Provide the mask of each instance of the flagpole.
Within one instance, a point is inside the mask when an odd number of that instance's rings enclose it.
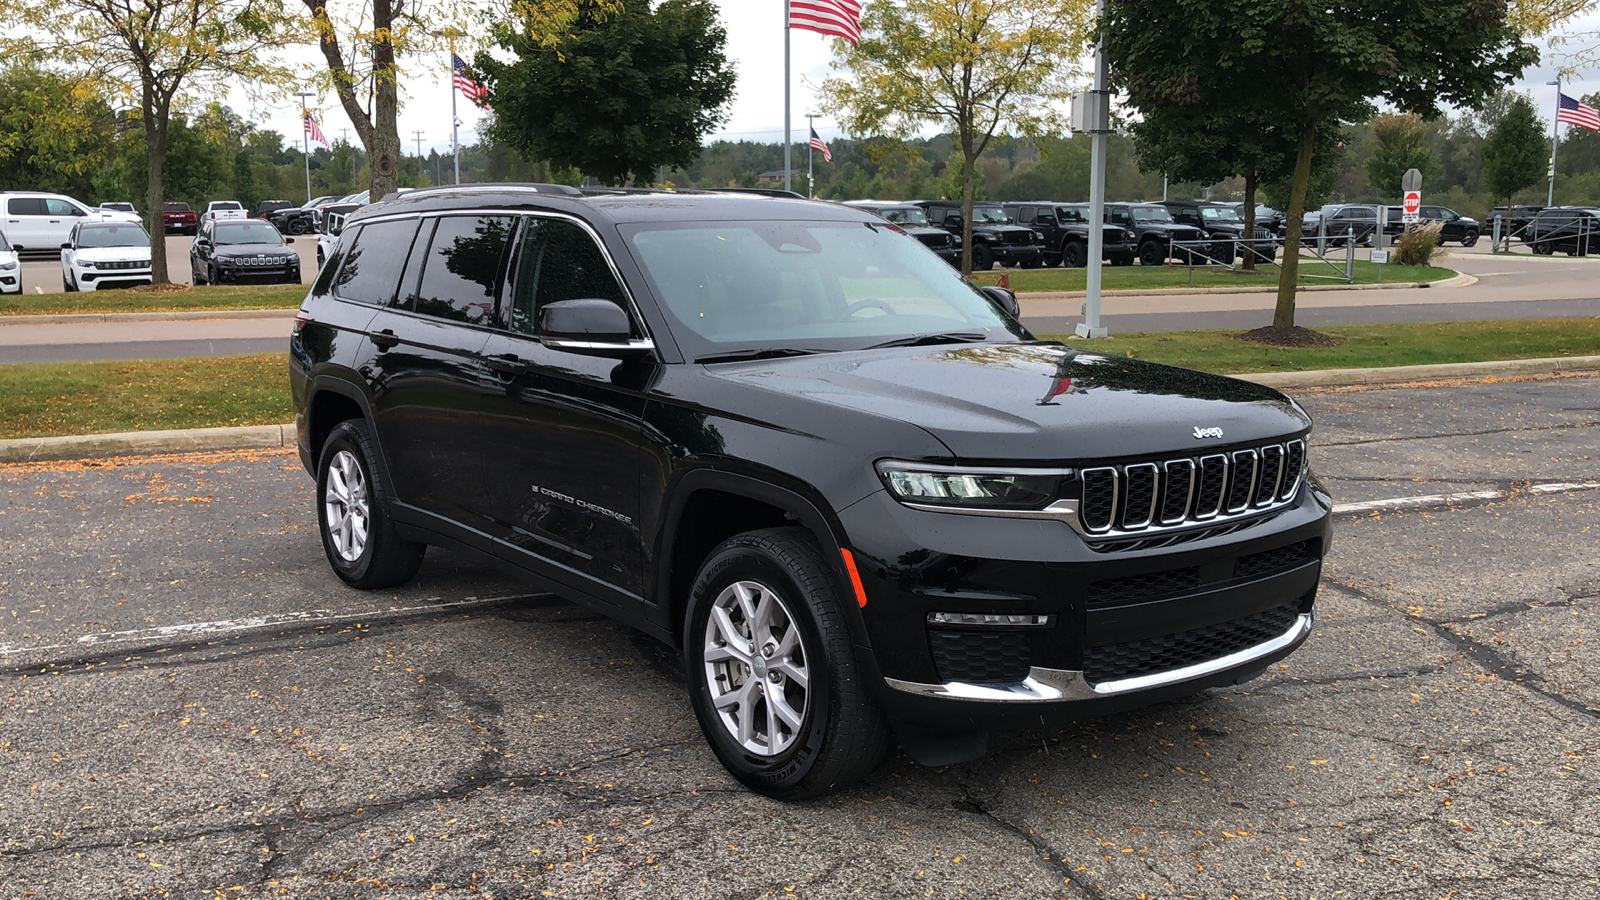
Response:
[[[815,199],[814,180],[814,146],[811,142],[812,137],[815,133],[814,128],[814,119],[818,116],[815,114],[805,114],[808,121],[808,179],[807,183],[809,199]]]
[[[791,120],[790,49],[789,0],[784,0],[784,117],[784,190],[792,190],[791,177]]]
[[[310,92],[297,92],[296,96],[300,98],[302,102],[303,155],[305,164],[305,177],[308,203],[312,199],[311,190],[311,182],[309,172],[309,128],[307,120],[310,114],[305,99],[316,95]]]
[[[450,90],[452,101],[452,144],[454,159],[455,184],[460,185],[459,141],[458,137],[459,119],[457,114],[456,97],[458,91],[455,81],[456,71],[453,45],[451,51],[452,56],[450,68],[451,75],[450,84]]]
[[[1556,115],[1552,129],[1552,150],[1550,159],[1549,182],[1547,201],[1547,206],[1554,206],[1553,197],[1556,159],[1558,144],[1558,134],[1560,121],[1561,99],[1561,90],[1559,77],[1554,83],[1557,88],[1556,107]],[[1508,208],[1507,214],[1508,218],[1512,211]]]

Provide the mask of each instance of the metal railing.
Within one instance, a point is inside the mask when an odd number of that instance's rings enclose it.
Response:
[[[1241,268],[1247,254],[1254,257],[1256,265],[1281,267],[1277,252],[1280,246],[1286,254],[1289,246],[1270,237],[1244,238],[1240,237],[1193,241],[1168,240],[1168,259],[1185,259],[1189,269],[1192,286],[1194,269],[1214,265],[1234,272]],[[1344,251],[1343,260],[1327,256],[1326,236],[1320,236],[1319,245],[1308,245],[1302,239],[1300,253],[1302,260],[1307,258],[1322,263],[1332,270],[1333,274],[1301,273],[1301,278],[1334,280],[1348,284],[1353,283],[1356,239],[1355,231],[1350,229],[1342,242]],[[1226,261],[1218,258],[1222,247],[1228,248]],[[1272,248],[1270,252],[1264,250],[1268,245]]]
[[[1492,253],[1514,253],[1511,242],[1514,237],[1534,255],[1551,255],[1557,252],[1564,252],[1574,256],[1587,256],[1591,252],[1600,248],[1600,228],[1589,216],[1574,212],[1575,220],[1552,227],[1534,229],[1537,219],[1531,220],[1518,227],[1504,218],[1493,218],[1491,243]],[[1502,233],[1504,226],[1513,225],[1511,229]]]

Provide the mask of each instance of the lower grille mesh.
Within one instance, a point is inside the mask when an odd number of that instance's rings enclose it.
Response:
[[[1092,683],[1117,680],[1164,672],[1219,658],[1262,643],[1286,632],[1299,615],[1299,603],[1291,603],[1238,620],[1175,634],[1139,641],[1091,648],[1086,652],[1083,669],[1086,679]]]
[[[1291,568],[1319,557],[1320,542],[1317,538],[1300,542],[1272,550],[1240,557],[1236,562],[1235,577],[1241,579],[1251,579],[1284,569]]]
[[[941,681],[981,684],[1013,683],[1023,681],[1030,672],[1030,635],[1023,631],[977,630],[930,630],[928,634],[933,659]]]
[[[1137,575],[1093,583],[1088,587],[1088,602],[1091,606],[1122,602],[1191,591],[1197,588],[1200,582],[1198,566],[1169,571]]]

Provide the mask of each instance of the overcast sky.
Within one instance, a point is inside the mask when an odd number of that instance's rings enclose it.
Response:
[[[725,123],[711,139],[781,141],[783,128],[783,92],[784,0],[715,0],[728,35],[728,54],[738,73],[736,94]],[[431,148],[449,152],[451,88],[447,55],[433,60],[415,59],[408,62],[398,126],[406,155],[417,153],[416,131],[420,129],[423,154]],[[793,138],[804,140],[807,112],[814,112],[815,89],[829,74],[832,39],[811,32],[794,31],[791,46]],[[302,131],[294,99],[272,106],[253,102],[238,92],[228,100],[240,113],[252,113],[260,127],[280,131],[290,141],[300,144]],[[1555,78],[1555,66],[1547,53],[1545,62],[1529,70],[1516,87],[1529,93],[1548,122],[1554,116],[1555,88],[1545,84]],[[351,127],[335,97],[329,94],[311,102],[330,141]],[[462,145],[475,143],[480,110],[458,96],[456,106],[461,121],[460,138]],[[1600,72],[1589,72],[1563,90],[1574,97],[1600,90]],[[817,119],[818,132],[827,140],[841,134],[831,118]],[[1600,13],[1574,24],[1574,32],[1600,31]],[[321,56],[312,48],[294,50],[295,60],[316,61]],[[357,140],[351,128],[348,139]]]

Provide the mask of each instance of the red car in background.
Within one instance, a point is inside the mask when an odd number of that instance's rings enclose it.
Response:
[[[162,219],[163,231],[168,232],[185,233],[191,235],[196,235],[198,228],[198,216],[195,212],[187,203],[179,201],[166,201],[163,208]]]

